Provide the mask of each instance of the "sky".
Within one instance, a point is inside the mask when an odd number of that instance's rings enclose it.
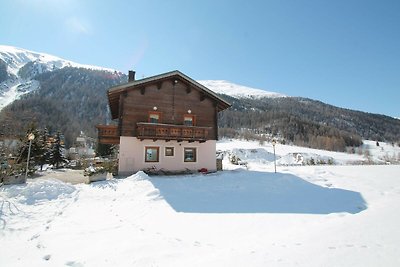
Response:
[[[109,1],[87,0],[0,0],[0,44],[14,46],[34,51],[47,53],[79,63],[112,68],[125,73],[129,70],[135,70],[138,79],[178,69],[195,80],[225,80],[238,84],[294,96],[307,97],[340,107],[393,116],[400,118],[400,1],[396,0],[303,0],[244,0],[209,0],[195,1],[185,0]]]

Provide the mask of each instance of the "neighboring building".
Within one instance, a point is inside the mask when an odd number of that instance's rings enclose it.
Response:
[[[216,170],[216,142],[218,138],[217,118],[219,112],[230,107],[229,103],[222,99],[210,90],[189,77],[178,71],[174,71],[139,80],[134,79],[135,72],[130,71],[128,83],[113,87],[108,90],[108,97],[112,118],[117,121],[118,125],[97,125],[99,142],[105,144],[119,144],[119,174],[124,175],[131,174],[137,171],[152,168],[173,171],[206,169],[210,171]]]
[[[87,158],[91,158],[95,156],[95,152],[93,148],[94,142],[95,144],[95,139],[87,136],[81,131],[80,135],[76,138],[75,145],[68,150],[68,157],[72,159]]]

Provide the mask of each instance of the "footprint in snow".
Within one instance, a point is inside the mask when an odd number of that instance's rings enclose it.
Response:
[[[65,263],[66,266],[77,267],[84,267],[84,265],[82,263],[73,261],[69,261]]]
[[[35,234],[37,235],[33,235],[29,240],[31,241],[38,238],[40,235],[41,234]]]
[[[37,249],[43,249],[46,247],[40,243],[39,243],[36,245]]]
[[[47,254],[49,255],[46,255],[42,258],[47,261],[50,260],[51,256],[52,255]]]

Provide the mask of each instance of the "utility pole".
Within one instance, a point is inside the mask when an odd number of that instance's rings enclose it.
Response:
[[[276,141],[274,138],[272,141],[274,156],[274,170],[276,174],[276,156],[275,149]]]
[[[26,181],[28,173],[29,164],[30,156],[32,141],[34,140],[35,136],[33,133],[31,133],[28,135],[29,145],[28,151],[27,162],[26,166],[25,181]]]

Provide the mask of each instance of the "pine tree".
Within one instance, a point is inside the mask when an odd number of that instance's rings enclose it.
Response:
[[[59,168],[61,164],[66,162],[66,159],[63,154],[64,146],[61,140],[61,133],[59,132],[57,132],[56,136],[55,134],[55,139],[50,151],[50,163],[57,168]]]
[[[26,162],[28,154],[29,146],[30,142],[28,139],[29,134],[33,134],[34,138],[31,143],[30,160],[30,162],[35,162],[42,152],[41,150],[41,146],[38,138],[40,134],[34,123],[31,123],[26,132],[26,134],[21,140],[21,144],[18,150],[19,152],[19,156],[17,162],[20,163],[25,161]]]
[[[38,140],[40,148],[40,153],[37,157],[36,163],[39,165],[40,165],[40,169],[42,172],[43,168],[43,165],[49,163],[51,151],[50,152],[51,146],[48,131],[46,127],[41,133],[40,131],[40,136],[38,136]]]
[[[113,153],[114,146],[109,144],[104,144],[98,143],[96,149],[96,155],[102,157],[111,156]]]

